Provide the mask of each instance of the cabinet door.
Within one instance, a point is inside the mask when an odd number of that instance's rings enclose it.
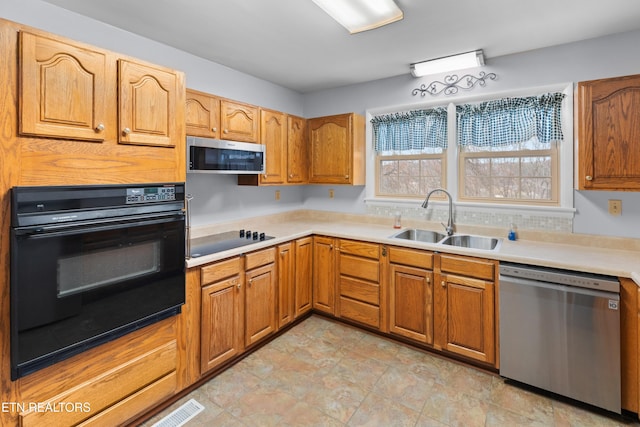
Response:
[[[335,292],[336,284],[334,252],[334,241],[332,238],[318,236],[314,238],[313,258],[314,256],[313,269],[313,308],[331,314],[335,314]]]
[[[294,251],[294,244],[290,242],[279,246],[278,247],[278,330],[293,321],[294,317]]]
[[[286,181],[286,166],[285,162],[287,158],[286,154],[287,146],[287,118],[285,114],[279,112],[267,110],[260,110],[261,119],[260,130],[260,142],[266,146],[266,151],[265,158],[266,162],[265,167],[265,173],[259,177],[262,184],[284,184]]]
[[[257,107],[228,100],[221,100],[221,124],[222,132],[221,139],[249,142],[259,142],[259,112]]]
[[[24,135],[32,135],[92,141],[103,141],[106,127],[116,125],[107,121],[105,107],[109,98],[108,83],[115,86],[115,81],[107,82],[107,59],[104,53],[26,32],[20,32],[20,133]]]
[[[302,184],[308,182],[307,137],[307,132],[306,119],[294,116],[288,116],[287,149],[287,183]]]
[[[440,283],[436,285],[437,292],[435,301],[436,319],[435,347],[444,350],[472,359],[490,364],[495,363],[495,309],[494,282],[453,275],[448,275],[440,275],[439,279]]]
[[[243,313],[243,299],[242,276],[236,275],[212,284],[202,288],[202,312],[201,335],[201,374],[232,358],[243,351],[242,325]]]
[[[177,118],[176,112],[177,92],[177,77],[174,73],[127,60],[119,60],[119,115],[120,133],[119,142],[125,144],[148,145],[171,147],[176,145],[175,125]]]
[[[637,148],[640,140],[640,119],[638,113],[640,109],[640,75],[622,77],[578,83],[578,140],[579,152],[577,180],[579,189],[590,190],[640,190],[640,152]]]
[[[313,239],[310,237],[296,240],[295,245],[295,316],[296,318],[306,313],[312,309],[312,289],[313,277],[312,273],[313,255]]]
[[[245,344],[247,347],[257,342],[263,338],[276,331],[277,327],[276,304],[276,273],[274,264],[270,264],[265,266],[248,271],[245,274],[246,289],[245,290]]]
[[[392,334],[400,335],[424,343],[433,344],[433,273],[429,270],[399,265],[391,263],[390,268],[389,310],[389,329]]]
[[[352,123],[350,115],[339,115],[309,119],[310,159],[310,171],[309,182],[313,183],[340,184],[347,184],[351,183],[352,145]]]
[[[186,95],[185,120],[186,122],[186,134],[192,136],[215,138],[219,138],[220,112],[220,100],[213,96],[195,91],[191,90],[187,90]]]

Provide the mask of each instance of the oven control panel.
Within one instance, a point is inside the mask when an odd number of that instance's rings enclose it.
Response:
[[[126,204],[172,201],[176,200],[175,187],[169,186],[163,187],[151,187],[131,188],[127,188],[126,193]]]

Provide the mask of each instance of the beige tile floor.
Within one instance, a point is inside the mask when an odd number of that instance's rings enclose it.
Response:
[[[206,408],[189,422],[187,426],[414,426],[418,427],[441,426],[640,426],[639,423],[521,389],[505,383],[499,376],[484,372],[318,316],[312,316],[233,366],[144,424],[150,426],[192,397]]]

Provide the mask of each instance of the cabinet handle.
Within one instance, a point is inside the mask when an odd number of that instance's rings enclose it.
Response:
[[[237,279],[233,281],[233,283],[237,288],[238,289],[242,288],[241,287],[241,284]]]
[[[431,283],[431,281],[430,277],[426,277],[426,283],[429,284]]]
[[[228,129],[224,129],[223,132],[224,134],[228,134],[229,133]]]
[[[249,287],[252,283],[253,279],[251,279],[253,278],[249,279],[248,283]]]
[[[587,181],[592,181],[593,179],[593,177],[589,175],[588,175],[585,177]]]
[[[131,129],[127,127],[125,127],[123,131],[124,136],[125,135],[129,135],[131,133]]]
[[[349,174],[345,175],[345,179],[349,179],[349,175],[347,175]]]
[[[444,289],[446,287],[446,283],[443,279],[443,281],[441,281],[441,285]]]
[[[293,174],[289,174],[289,178],[293,178],[295,176]]]
[[[383,246],[382,248],[381,255],[384,257],[388,256],[387,255],[387,250],[386,246]]]
[[[102,123],[101,123],[96,126],[95,131],[98,133],[102,132],[105,128],[104,124]]]
[[[267,174],[263,174],[263,178],[267,179],[265,178],[267,178]]]
[[[329,246],[330,250],[333,250],[334,248],[332,244]]]
[[[284,250],[280,252],[280,255],[283,256],[286,254],[286,251]]]
[[[215,127],[213,127],[212,130],[213,132],[217,132],[217,128]]]

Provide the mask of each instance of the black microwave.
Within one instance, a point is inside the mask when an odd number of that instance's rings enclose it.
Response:
[[[242,174],[263,174],[265,171],[265,146],[261,144],[221,140],[197,137],[187,136],[188,164],[187,173],[194,173]]]

